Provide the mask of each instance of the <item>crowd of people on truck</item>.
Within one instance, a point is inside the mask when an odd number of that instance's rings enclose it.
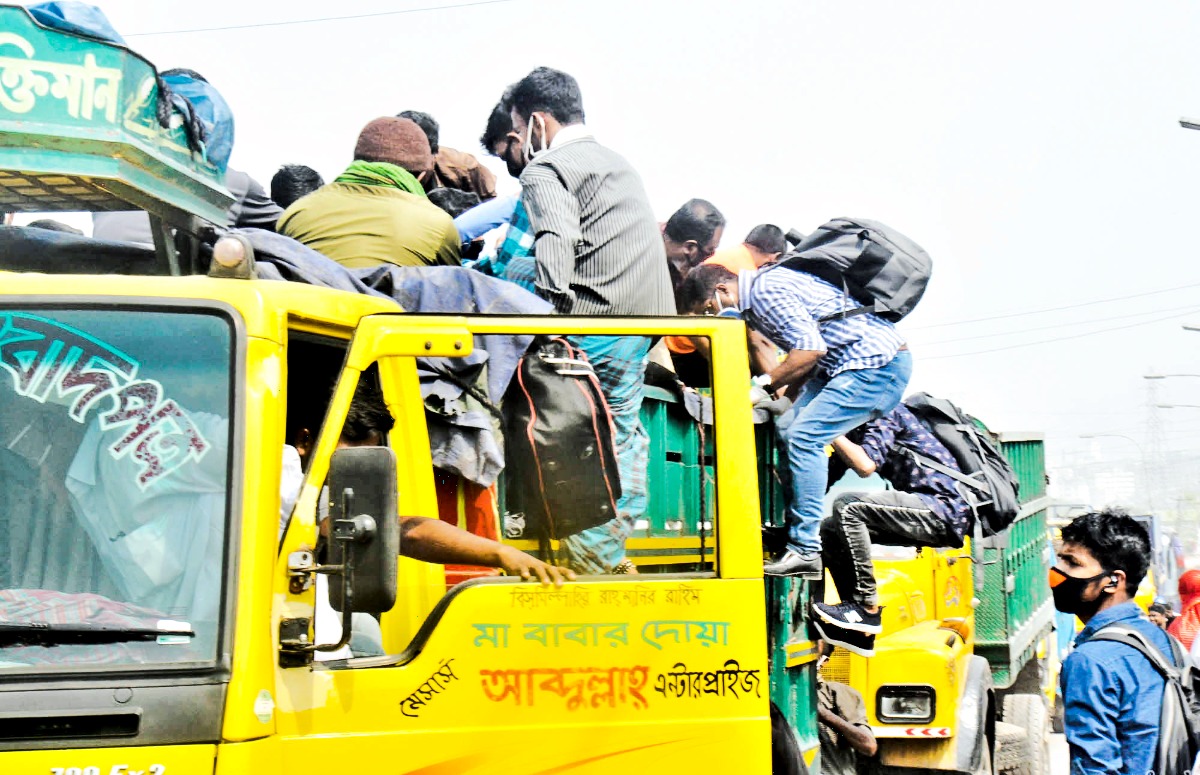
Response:
[[[506,89],[489,114],[479,143],[520,182],[520,194],[498,197],[494,175],[471,154],[441,145],[437,120],[414,109],[370,120],[358,135],[348,167],[329,183],[306,165],[286,164],[270,180],[269,193],[246,173],[229,169],[224,182],[234,196],[225,226],[267,228],[296,240],[344,266],[454,266],[515,284],[547,301],[558,314],[619,316],[708,315],[745,320],[753,384],[749,400],[770,410],[787,463],[786,548],[764,566],[764,574],[820,579],[828,569],[841,603],[813,602],[813,620],[825,643],[871,657],[883,621],[871,557],[872,544],[961,548],[978,521],[975,506],[953,474],[959,470],[951,452],[901,403],[914,363],[903,336],[891,321],[873,313],[844,315],[851,303],[846,289],[781,264],[791,237],[775,224],[760,224],[733,248],[720,248],[727,220],[714,204],[696,197],[659,224],[638,172],[588,130],[579,84],[566,72],[540,66]],[[1050,582],[1057,609],[1075,614],[1086,624],[1062,670],[1065,719],[1075,772],[1145,772],[1153,770],[1164,678],[1137,652],[1100,634],[1113,626],[1129,629],[1168,656],[1173,653],[1166,629],[1190,647],[1200,628],[1200,571],[1188,573],[1185,611],[1152,610],[1156,628],[1131,600],[1150,562],[1146,530],[1120,512],[1086,514],[1067,525]],[[405,552],[431,561],[483,564],[556,584],[582,574],[636,573],[624,547],[647,508],[648,435],[640,420],[646,372],[652,358],[692,390],[711,385],[707,340],[686,337],[580,336],[570,342],[589,357],[612,415],[621,490],[613,520],[562,540],[566,568],[559,569],[502,544],[415,518],[405,523]],[[830,763],[875,753],[861,698],[828,684],[822,687],[821,710]],[[94,237],[150,244],[150,223],[144,213],[96,213]],[[890,490],[841,494],[825,517],[826,489],[847,470],[888,481]],[[344,437],[342,444],[380,443],[392,423],[385,406],[358,396],[352,414],[372,419],[363,439]]]
[[[951,487],[924,494],[934,476],[898,475],[891,482],[912,492],[882,504],[877,496],[842,497],[833,517],[822,524],[827,475],[826,446],[864,451],[844,437],[894,411],[911,375],[911,355],[893,324],[873,314],[829,318],[849,305],[846,291],[805,272],[778,271],[789,240],[773,223],[756,226],[736,247],[720,249],[726,218],[712,202],[692,198],[660,225],[639,175],[623,157],[598,142],[586,126],[581,89],[570,74],[542,66],[505,89],[487,119],[480,143],[520,181],[520,194],[497,197],[494,175],[472,155],[440,144],[438,122],[426,112],[408,110],[371,120],[359,131],[349,165],[328,184],[312,167],[284,164],[270,180],[269,192],[243,171],[227,168],[224,180],[234,199],[223,227],[268,229],[295,240],[345,268],[453,266],[513,283],[550,303],[558,314],[640,316],[683,314],[731,316],[746,319],[754,383],[751,400],[772,412],[788,465],[787,550],[764,568],[767,574],[822,577],[824,565],[835,565],[843,604],[815,607],[827,641],[869,656],[881,624],[869,553],[872,539],[922,546],[961,545],[970,510]],[[648,437],[639,419],[651,349],[684,388],[705,388],[711,383],[706,339],[668,336],[660,344],[645,336],[583,336],[570,339],[593,366],[612,419],[620,492],[613,520],[561,539],[566,566],[578,573],[636,573],[624,544],[646,512]],[[94,213],[92,237],[112,241],[153,244],[150,218],[140,211]],[[949,454],[927,435],[917,443],[926,454],[954,466]],[[194,70],[178,69],[163,72],[166,79],[208,83]],[[562,581],[563,571],[539,562],[530,566],[539,577]],[[886,444],[874,445],[875,465],[885,472]],[[891,434],[888,441],[903,449],[912,434]],[[463,551],[460,562],[478,561],[479,553]],[[915,528],[911,513],[925,514],[927,522]]]

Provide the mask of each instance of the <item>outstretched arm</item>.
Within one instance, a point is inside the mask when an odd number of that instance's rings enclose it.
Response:
[[[854,749],[861,755],[869,757],[875,755],[877,748],[877,743],[873,734],[869,729],[849,722],[827,709],[823,705],[819,705],[818,710],[819,721],[829,727],[847,740]]]
[[[575,574],[569,570],[550,565],[510,546],[468,532],[437,519],[421,517],[402,517],[401,522],[401,554],[430,563],[476,565],[503,569],[508,574],[530,581],[536,576],[541,583],[559,586],[566,580],[574,580]]]

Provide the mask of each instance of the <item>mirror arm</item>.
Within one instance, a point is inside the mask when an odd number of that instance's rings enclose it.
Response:
[[[359,515],[349,519],[338,520],[334,523],[333,538],[342,544],[345,559],[343,564],[309,566],[307,573],[341,574],[343,580],[342,631],[338,642],[334,644],[291,645],[288,650],[296,652],[336,651],[348,645],[352,636],[353,596],[353,582],[355,563],[355,544],[368,541],[374,536],[376,526],[373,518],[367,515]],[[347,488],[342,492],[343,504],[343,514],[349,514],[354,493],[352,489]]]

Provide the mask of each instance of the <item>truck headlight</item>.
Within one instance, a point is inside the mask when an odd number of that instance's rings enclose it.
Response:
[[[933,687],[917,685],[885,685],[878,690],[876,700],[876,715],[881,723],[901,724],[905,723],[914,724],[927,723],[933,720],[936,707],[936,693]]]

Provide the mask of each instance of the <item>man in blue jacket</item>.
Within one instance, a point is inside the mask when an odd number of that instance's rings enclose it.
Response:
[[[1072,775],[1127,773],[1141,775],[1153,771],[1165,681],[1144,656],[1126,644],[1092,639],[1104,627],[1118,623],[1134,628],[1171,660],[1169,636],[1149,621],[1133,599],[1150,563],[1150,543],[1146,531],[1133,519],[1122,512],[1106,511],[1083,514],[1064,528],[1056,566],[1050,569],[1050,582],[1057,610],[1075,614],[1086,625],[1075,640],[1075,648],[1063,664],[1061,679],[1066,737],[1070,746]]]

